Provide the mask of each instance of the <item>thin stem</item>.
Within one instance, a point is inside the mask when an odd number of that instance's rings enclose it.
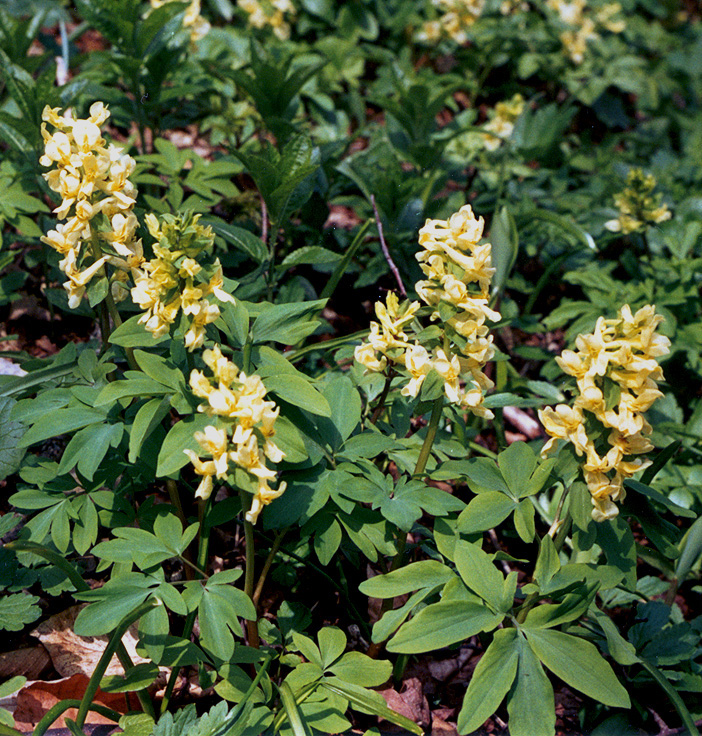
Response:
[[[82,729],[88,713],[98,691],[99,685],[112,658],[121,643],[121,639],[132,624],[156,606],[164,604],[157,598],[151,598],[141,604],[133,611],[122,619],[114,631],[89,680],[75,720],[77,727]]]
[[[286,528],[277,533],[273,544],[264,564],[264,566],[259,576],[252,598],[255,607],[257,608],[264,585],[274,559],[281,545],[288,528]]]
[[[382,223],[376,203],[375,196],[371,193],[371,202],[373,209],[379,236],[382,251],[391,271],[393,274],[398,284],[398,288],[403,297],[407,297],[407,293],[399,272],[391,256],[384,238]]]
[[[418,458],[413,475],[417,476],[423,474],[436,436],[443,409],[444,397],[442,396],[435,400],[423,445]],[[402,564],[407,544],[407,534],[400,534],[397,544],[397,551],[388,570],[392,572],[400,568]],[[371,643],[367,652],[368,657],[376,658],[383,646],[383,642]],[[380,617],[392,608],[394,598],[385,598],[381,606]]]
[[[22,540],[15,540],[4,545],[5,549],[12,551],[24,552],[30,552],[42,557],[64,572],[78,592],[90,591],[90,586],[85,582],[80,574],[72,564],[60,554],[39,544]],[[124,644],[120,641],[116,649],[116,654],[126,674],[135,666]],[[146,688],[135,691],[144,712],[150,715],[155,715],[153,704]]]
[[[207,513],[211,504],[211,498],[204,500],[200,498],[198,508],[198,516],[200,521],[199,538],[199,545],[197,559],[198,568],[206,570],[209,544],[209,539],[211,528],[206,522]],[[165,713],[168,708],[180,669],[179,667],[174,667],[171,672],[164,694],[160,711],[161,714]],[[197,608],[187,614],[184,624],[182,636],[188,641],[191,636],[197,615]]]
[[[386,378],[384,386],[377,405],[376,406],[370,419],[371,424],[375,425],[379,418],[384,408],[394,375],[394,371],[391,371]]]
[[[436,436],[443,407],[444,397],[442,396],[435,400],[432,410],[432,412],[423,445],[418,458],[413,475],[416,476],[424,472]]]
[[[334,291],[345,271],[362,242],[371,224],[371,219],[362,225],[359,230],[344,256],[335,269],[332,275],[320,295],[320,299],[325,299],[330,297]]]
[[[71,708],[78,708],[82,702],[77,699],[65,699],[56,704],[46,713],[35,727],[31,736],[43,736],[52,724],[67,710]],[[92,711],[111,719],[117,724],[123,715],[105,706],[90,703],[88,711]]]
[[[245,513],[250,506],[250,500],[245,492],[240,489],[240,497],[242,505],[242,511],[244,514],[245,550],[245,581],[244,590],[256,609],[256,604],[253,598],[254,592],[255,562],[255,553],[253,524],[246,519]],[[246,620],[246,626],[249,646],[258,649],[260,644],[257,625],[257,621],[252,621]]]

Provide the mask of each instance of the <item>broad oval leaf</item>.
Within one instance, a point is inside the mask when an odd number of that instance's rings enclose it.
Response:
[[[580,638],[558,631],[547,629],[531,630],[525,629],[526,636],[533,651],[548,669],[573,688],[602,703],[611,707],[630,708],[630,700],[627,692],[618,680],[611,667],[605,660],[594,645]]]
[[[408,654],[413,654],[435,650],[464,640],[482,631],[491,630],[499,624],[503,616],[495,614],[486,607],[479,604],[464,601],[454,600],[431,604],[418,613],[413,619],[403,625],[387,646],[387,651]]]

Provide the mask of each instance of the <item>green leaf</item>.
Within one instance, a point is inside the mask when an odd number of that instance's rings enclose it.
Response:
[[[325,397],[307,379],[295,374],[284,374],[275,376],[269,376],[264,380],[267,389],[289,403],[318,416],[327,417],[331,416],[331,409]]]
[[[329,419],[322,419],[317,425],[320,432],[334,451],[338,450],[359,424],[362,410],[362,404],[359,392],[347,375],[338,374],[325,384],[322,392],[329,404],[331,412]]]
[[[119,577],[110,579],[102,588],[73,594],[80,600],[94,601],[80,611],[74,624],[74,632],[80,636],[98,636],[107,634],[114,630],[124,617],[133,611],[151,595],[150,587],[158,582],[139,573],[130,573]]]
[[[500,293],[516,261],[519,248],[519,240],[515,221],[508,208],[504,205],[495,215],[492,222],[490,237],[492,244],[492,265],[496,269],[491,283],[493,296]]]
[[[159,675],[159,670],[158,666],[150,662],[136,665],[128,670],[126,675],[115,675],[103,677],[100,683],[101,690],[108,692],[130,692],[143,689],[152,684]]]
[[[156,473],[157,478],[174,474],[190,461],[183,450],[188,449],[199,452],[201,447],[194,437],[194,431],[203,431],[206,426],[212,422],[212,418],[204,414],[197,414],[185,418],[173,425],[169,431],[161,447],[158,457]]]
[[[258,237],[249,231],[239,227],[228,224],[217,218],[207,216],[201,218],[200,224],[205,225],[209,225],[215,233],[227,242],[245,253],[258,263],[263,263],[267,261],[269,257],[268,250],[265,243]]]
[[[26,447],[19,447],[19,441],[25,433],[25,424],[10,419],[10,413],[13,407],[17,402],[9,397],[0,397],[0,481],[17,471],[26,452]]]
[[[326,264],[335,263],[341,259],[341,255],[320,246],[304,246],[299,248],[287,255],[281,264],[281,268],[287,269],[298,265],[311,264]]]
[[[266,309],[257,317],[252,326],[251,333],[254,343],[276,342],[286,345],[295,345],[315,331],[319,325],[318,316],[328,300],[316,300],[301,303],[277,304]]]
[[[592,601],[599,586],[595,583],[565,596],[562,602],[555,604],[545,604],[535,607],[529,612],[523,625],[527,628],[550,628],[579,618],[586,612]]]
[[[414,722],[388,708],[384,700],[375,693],[355,684],[342,681],[336,678],[327,677],[320,683],[321,687],[337,693],[349,702],[351,706],[363,712],[385,719],[418,736],[422,736],[423,730]]]
[[[21,689],[27,681],[27,678],[23,676],[13,676],[0,685],[0,698],[5,698],[13,694]]]
[[[539,661],[522,635],[520,633],[515,642],[519,657],[516,678],[508,700],[509,726],[510,736],[553,736],[555,729],[555,705],[553,688]]]
[[[143,324],[139,324],[140,315],[135,315],[124,322],[110,334],[109,341],[112,344],[127,348],[146,347],[153,347],[169,339],[168,335],[156,338],[144,328]]]
[[[431,651],[462,641],[482,631],[488,631],[496,627],[503,618],[482,605],[460,600],[450,600],[432,604],[423,609],[411,620],[403,625],[387,646],[387,651],[408,654],[413,654]]]
[[[250,598],[241,590],[230,585],[226,576],[212,576],[205,586],[198,607],[198,615],[201,633],[200,642],[203,648],[225,661],[230,660],[234,650],[234,640],[232,632],[240,635],[239,617],[252,621],[256,621],[256,612]]]
[[[20,631],[28,624],[36,620],[41,614],[41,610],[36,604],[40,599],[36,596],[31,595],[23,593],[4,595],[0,600],[0,628],[9,631]]]
[[[392,598],[421,589],[443,584],[454,578],[455,575],[451,569],[435,560],[425,560],[411,564],[387,574],[376,576],[362,582],[359,586],[360,592],[370,597],[379,598]]]
[[[131,428],[129,440],[129,452],[128,459],[130,463],[135,463],[144,444],[170,411],[170,396],[151,399],[141,406],[136,414]]]
[[[179,391],[185,385],[185,380],[181,371],[177,369],[173,363],[162,356],[140,350],[134,350],[134,356],[137,363],[143,372],[151,379],[175,391]]]
[[[130,378],[123,380],[113,381],[103,388],[95,401],[95,406],[102,406],[111,404],[118,400],[125,398],[132,398],[139,397],[150,398],[154,396],[161,396],[172,392],[162,383],[149,378]]]
[[[387,681],[392,672],[392,664],[385,660],[375,660],[368,656],[359,652],[354,651],[344,654],[342,658],[327,669],[342,680],[364,687],[378,687]]]
[[[471,733],[480,727],[496,710],[509,690],[516,675],[519,657],[519,648],[516,640],[518,635],[516,629],[509,628],[496,631],[492,642],[484,653],[473,674],[458,717],[458,730],[462,733]]]
[[[473,534],[477,532],[482,532],[497,526],[509,516],[518,505],[516,501],[503,493],[496,491],[487,491],[476,496],[460,514],[457,521],[457,528],[460,533],[467,534]]]
[[[603,658],[594,645],[580,638],[550,629],[524,629],[531,648],[544,665],[571,687],[604,704],[613,707],[630,708],[630,700],[627,692],[617,679],[611,667]]]
[[[283,681],[279,689],[281,696],[282,705],[292,729],[294,736],[312,736],[309,728],[303,718],[293,693],[287,682]]]
[[[123,435],[124,427],[123,423],[111,424],[104,422],[90,425],[76,432],[69,442],[65,449],[59,465],[59,474],[68,473],[76,464],[78,469],[88,480],[92,480],[94,475],[110,448],[115,448],[119,446]]]
[[[457,569],[465,584],[482,598],[495,610],[500,610],[504,578],[502,574],[493,564],[489,555],[476,545],[461,540],[456,543],[455,552],[455,560]]]
[[[535,534],[535,509],[531,502],[528,498],[524,498],[515,509],[514,514],[514,518],[515,528],[520,538],[527,544],[533,541]]]
[[[684,582],[693,566],[702,554],[702,517],[699,517],[688,530],[680,545],[680,557],[677,559],[675,567],[675,574],[678,581]]]
[[[31,445],[62,434],[67,434],[91,424],[103,422],[106,415],[101,411],[83,406],[84,407],[69,407],[55,410],[36,422],[24,435],[18,444],[23,447],[27,447]]]

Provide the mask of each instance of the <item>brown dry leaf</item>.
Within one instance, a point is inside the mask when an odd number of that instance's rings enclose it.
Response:
[[[61,680],[49,681],[35,681],[28,684],[18,693],[14,715],[16,726],[19,730],[31,732],[44,715],[57,703],[65,699],[80,699],[85,692],[89,679],[85,674],[78,674]],[[108,694],[99,690],[91,702],[106,706],[123,714],[138,706],[135,696],[133,704],[128,701],[127,694],[121,693]],[[65,728],[65,717],[76,719],[77,709],[73,708],[68,710],[53,723],[53,728]],[[96,724],[114,723],[111,720],[93,712],[89,712],[86,722]]]
[[[84,605],[75,605],[49,618],[34,629],[31,634],[39,639],[49,653],[55,669],[61,676],[66,677],[76,674],[90,675],[94,670],[109,640],[107,636],[95,637],[80,637],[73,632],[75,618]],[[136,654],[136,630],[133,626],[123,638],[122,641],[135,664],[149,661]],[[115,655],[107,668],[106,675],[124,675],[124,670]]]
[[[411,677],[403,681],[402,689],[400,693],[391,688],[378,691],[391,709],[403,715],[423,727],[427,727],[431,721],[431,713],[428,702],[423,692],[422,684],[419,678]]]
[[[30,680],[37,680],[49,665],[51,660],[45,648],[41,646],[36,646],[7,652],[0,653],[0,680],[4,681],[14,676],[20,675],[25,677]]]
[[[456,712],[455,708],[438,708],[432,712],[432,719],[431,736],[457,736],[457,727],[455,722],[449,722],[448,719],[455,720]]]

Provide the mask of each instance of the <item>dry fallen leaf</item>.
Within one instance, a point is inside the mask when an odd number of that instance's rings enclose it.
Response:
[[[389,688],[378,691],[386,701],[391,709],[424,727],[428,726],[431,720],[431,714],[428,702],[423,692],[422,684],[419,678],[411,677],[403,681],[401,693]]]
[[[50,664],[50,658],[45,648],[41,646],[36,646],[0,653],[0,681],[4,681],[14,676],[19,675],[23,676],[31,680],[39,679],[43,672],[47,669]]]
[[[85,674],[77,674],[70,677],[52,681],[35,681],[27,684],[17,695],[14,715],[16,726],[20,731],[31,732],[44,715],[58,702],[65,699],[80,699],[85,692],[89,679]],[[128,701],[127,694],[120,693],[108,694],[99,690],[92,702],[103,705],[123,714],[139,707],[136,697],[131,694],[133,702]],[[68,710],[53,723],[53,728],[65,728],[65,717],[76,719],[77,709],[73,708]],[[98,724],[114,723],[112,721],[94,712],[88,712],[87,723]]]
[[[108,637],[81,637],[72,632],[76,616],[83,606],[75,605],[49,618],[34,629],[31,634],[39,639],[49,653],[55,669],[61,676],[66,677],[76,674],[90,675],[94,670],[108,642]],[[122,641],[135,664],[149,661],[136,654],[136,632],[134,627],[127,632]],[[123,675],[124,671],[116,656],[114,655],[106,671],[107,675]]]

